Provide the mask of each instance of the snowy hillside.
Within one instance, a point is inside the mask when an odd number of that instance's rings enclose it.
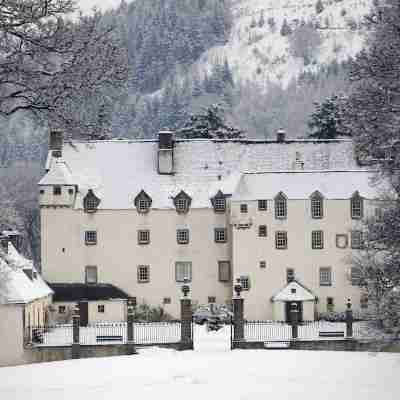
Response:
[[[322,11],[317,12],[316,0],[232,0],[234,20],[231,35],[229,41],[226,45],[212,48],[201,58],[200,64],[207,67],[216,61],[227,59],[232,68],[235,79],[256,81],[261,83],[274,82],[286,86],[290,80],[297,77],[301,72],[309,70],[317,70],[319,65],[328,64],[334,60],[341,62],[356,54],[362,49],[367,33],[364,17],[370,10],[374,0],[322,0]],[[302,57],[295,57],[290,46],[290,39],[292,35],[282,36],[281,29],[285,19],[290,27],[295,33],[298,27],[305,24],[314,28],[321,38],[321,44],[315,47],[312,61],[306,66]]]

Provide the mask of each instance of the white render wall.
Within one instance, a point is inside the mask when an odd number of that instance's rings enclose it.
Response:
[[[224,283],[218,281],[218,261],[231,260],[231,248],[229,243],[214,243],[214,228],[228,227],[227,222],[228,211],[224,214],[217,214],[211,209],[191,209],[187,215],[178,215],[174,209],[166,210],[153,209],[146,215],[138,214],[135,208],[131,210],[100,210],[92,214],[85,213],[81,210],[73,210],[69,208],[41,207],[42,246],[42,274],[47,281],[56,283],[71,282],[85,282],[85,265],[98,265],[98,282],[114,284],[132,296],[136,296],[138,304],[144,301],[154,306],[163,305],[165,311],[175,317],[179,317],[179,300],[181,296],[181,283],[175,282],[175,261],[192,261],[192,300],[201,304],[206,304],[209,296],[215,296],[218,304],[230,301],[232,291],[230,282]],[[137,265],[150,265],[150,283],[137,283]],[[176,244],[176,229],[190,229],[190,243],[186,245]],[[138,229],[150,229],[150,245],[137,245],[137,233]],[[91,246],[85,245],[84,234],[85,230],[97,230],[98,244]],[[171,297],[171,304],[162,305],[164,297]]]
[[[335,311],[344,311],[347,298],[351,298],[355,310],[360,309],[360,292],[358,287],[351,286],[349,279],[350,265],[347,263],[352,252],[357,250],[351,250],[350,229],[361,229],[360,221],[350,219],[350,200],[324,200],[324,217],[320,219],[312,219],[310,211],[310,200],[288,200],[288,212],[287,219],[281,220],[275,219],[274,204],[273,200],[268,200],[268,211],[257,211],[257,201],[248,201],[248,214],[240,214],[240,202],[231,203],[232,221],[245,223],[251,221],[252,225],[249,229],[233,229],[233,261],[234,279],[243,275],[250,277],[251,290],[242,292],[245,299],[245,318],[261,320],[274,318],[281,319],[284,311],[272,306],[270,298],[286,285],[286,268],[293,268],[295,272],[295,278],[315,294],[319,299],[317,306],[317,312],[326,312],[326,297],[334,297]],[[311,234],[312,230],[324,230],[324,249],[318,250],[311,249]],[[326,287],[319,285],[319,267],[332,267],[332,286]],[[275,249],[275,231],[288,231],[288,249],[284,250]],[[336,247],[336,234],[348,234],[348,246],[345,250]],[[267,237],[258,237],[258,225],[267,225]],[[259,268],[259,261],[266,261],[266,268]],[[364,200],[364,211],[368,210],[368,202]]]

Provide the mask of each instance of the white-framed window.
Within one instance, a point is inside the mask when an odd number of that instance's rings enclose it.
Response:
[[[214,238],[216,243],[226,243],[227,241],[227,232],[226,228],[215,228],[214,231]]]
[[[181,213],[185,213],[188,211],[189,207],[189,200],[185,198],[180,198],[176,200],[176,208],[177,212]]]
[[[250,290],[250,277],[246,275],[244,276],[240,276],[240,281],[242,288],[242,290],[246,291]]]
[[[267,226],[265,225],[260,225],[258,228],[258,236],[261,237],[267,237]]]
[[[318,230],[316,231],[312,231],[312,249],[323,249],[324,245],[324,237],[323,232],[322,230]]]
[[[276,232],[275,233],[275,243],[276,249],[287,249],[288,247],[288,243],[287,232],[285,231],[278,231]]]
[[[230,261],[218,261],[218,280],[221,282],[229,282],[231,279],[231,268]]]
[[[189,230],[187,229],[177,229],[177,243],[180,244],[188,244],[189,242]]]
[[[95,210],[97,207],[98,202],[97,201],[95,198],[88,198],[86,201],[86,208],[89,210]]]
[[[361,219],[363,216],[363,198],[356,192],[352,197],[350,200],[351,216],[352,219]]]
[[[258,200],[258,210],[261,211],[267,211],[268,207],[268,201],[265,199],[262,199]]]
[[[314,219],[319,219],[323,218],[323,200],[322,196],[318,193],[314,193],[311,197],[311,217]]]
[[[292,268],[287,268],[286,271],[286,282],[288,283],[292,282],[295,278],[295,270]]]
[[[139,265],[137,268],[137,279],[138,283],[146,283],[150,282],[150,269],[149,265]]]
[[[283,193],[279,193],[275,198],[275,218],[278,219],[286,219],[287,217],[287,200]]]
[[[105,305],[98,305],[97,309],[98,313],[105,313]]]
[[[65,314],[66,312],[66,306],[62,305],[58,306],[58,313],[61,314]]]
[[[138,244],[149,244],[150,242],[150,231],[148,230],[138,230]]]
[[[186,277],[190,282],[192,279],[192,262],[183,261],[179,261],[175,263],[175,276],[176,282],[183,282]]]
[[[226,199],[223,197],[219,197],[214,199],[214,210],[217,212],[225,212],[226,208]]]
[[[139,199],[137,205],[138,203],[138,211],[143,213],[147,213],[149,210],[151,205],[151,201],[147,199]]]
[[[97,243],[97,231],[92,230],[90,231],[85,231],[85,244],[88,245],[96,245]]]
[[[319,272],[319,274],[320,286],[332,286],[332,268],[330,267],[320,267]]]
[[[361,249],[363,246],[363,232],[359,230],[352,230],[351,233],[351,248],[354,249]]]
[[[348,235],[346,234],[336,234],[336,247],[341,249],[349,247],[348,246]]]
[[[97,266],[86,266],[85,269],[85,282],[88,284],[94,284],[98,282],[98,271]]]
[[[243,203],[241,204],[240,205],[240,212],[243,213],[248,213],[248,205],[244,203]]]
[[[265,269],[266,267],[266,261],[263,260],[259,262],[259,266],[261,269]]]

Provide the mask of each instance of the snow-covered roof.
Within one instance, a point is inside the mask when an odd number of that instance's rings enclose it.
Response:
[[[243,174],[237,187],[232,197],[232,201],[245,201],[257,199],[273,199],[279,192],[283,192],[288,199],[308,199],[314,192],[318,191],[324,198],[331,199],[350,199],[354,193],[358,191],[359,195],[368,199],[374,199],[378,197],[379,190],[371,181],[374,176],[374,172],[370,171],[355,170],[353,171],[293,171],[285,172],[247,173]]]
[[[314,301],[316,297],[313,293],[298,282],[294,280],[289,283],[275,295],[271,298],[273,302],[279,301],[283,302],[292,301]]]
[[[6,278],[5,283],[5,303],[10,304],[14,303],[21,304],[19,303],[25,304],[51,295],[53,292],[45,282],[35,268],[32,262],[21,255],[15,248],[10,241],[8,244],[8,253],[4,258],[0,258],[0,271],[5,274]],[[31,279],[24,273],[23,269],[32,270],[36,276]]]
[[[176,140],[174,151],[174,175],[159,175],[157,169],[158,140],[133,141],[125,140],[118,140],[64,143],[62,160],[49,160],[50,171],[40,180],[40,185],[65,184],[77,184],[79,189],[75,207],[82,208],[82,201],[89,188],[101,199],[99,209],[130,209],[137,194],[142,190],[152,197],[152,208],[173,208],[172,197],[183,190],[192,197],[191,207],[198,208],[211,207],[210,199],[220,190],[226,194],[233,194],[243,171],[255,172],[281,170],[293,170],[296,166],[296,160],[303,162],[305,168],[312,170],[337,169],[358,169],[353,153],[353,143],[348,140],[319,141],[315,140],[288,140],[283,143],[272,141],[226,140]]]

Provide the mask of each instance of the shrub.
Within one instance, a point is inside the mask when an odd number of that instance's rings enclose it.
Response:
[[[158,322],[171,320],[173,318],[169,314],[165,312],[164,308],[160,306],[154,307],[151,306],[146,303],[142,303],[135,308],[134,317],[135,321]]]
[[[305,26],[301,26],[297,27],[291,36],[290,35],[289,41],[291,54],[295,57],[303,58],[304,64],[307,65],[311,63],[315,52],[320,45],[322,41],[319,32],[307,25]]]

